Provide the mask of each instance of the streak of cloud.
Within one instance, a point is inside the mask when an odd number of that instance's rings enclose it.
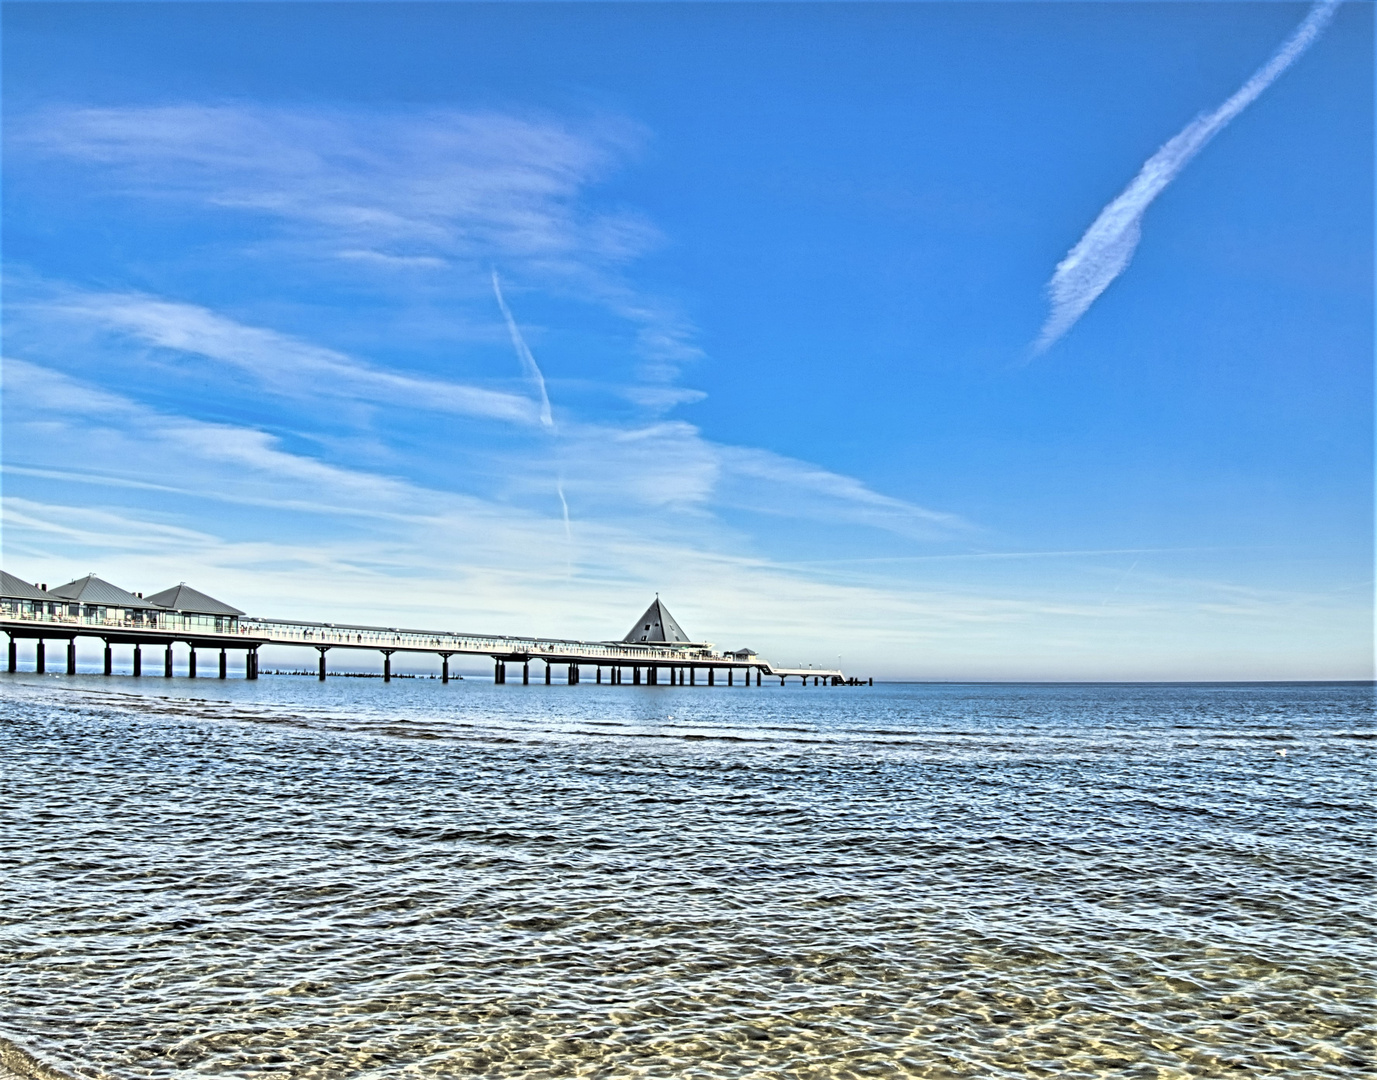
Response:
[[[554,436],[555,428],[544,376],[525,340],[504,298],[497,272],[494,268],[491,275],[494,294],[505,321],[514,348],[526,374],[538,391],[540,403],[540,423]],[[561,463],[556,482],[556,490],[561,504],[567,551],[572,551],[572,535],[568,503],[564,491],[563,468]]]
[[[456,382],[404,374],[272,330],[246,325],[201,306],[130,293],[82,293],[70,291],[35,307],[34,316],[97,324],[155,347],[190,356],[198,356],[252,375],[263,390],[285,397],[314,400],[325,396],[503,421],[524,427],[534,420],[529,401],[524,396]],[[548,404],[539,421],[548,424]],[[16,320],[13,307],[9,313],[11,324]]]
[[[499,276],[494,268],[491,277],[495,297],[503,316],[516,353],[526,375],[538,391],[540,403],[540,422],[546,429],[553,429],[553,419],[544,376],[518,327],[502,293]]]
[[[1127,188],[1103,210],[1077,244],[1058,265],[1047,288],[1052,307],[1033,350],[1036,355],[1044,352],[1067,332],[1117,276],[1126,268],[1141,238],[1141,221],[1149,205],[1209,141],[1258,97],[1316,41],[1336,12],[1340,0],[1318,0],[1293,34],[1232,96],[1211,113],[1200,115],[1150,157]]]

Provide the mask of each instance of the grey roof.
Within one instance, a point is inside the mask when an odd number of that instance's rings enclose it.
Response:
[[[176,586],[151,595],[147,599],[152,602],[175,611],[203,614],[242,616],[244,612],[181,583]]]
[[[663,643],[668,642],[690,643],[690,640],[657,597],[651,605],[622,640],[628,643],[653,642]]]
[[[157,603],[140,598],[90,573],[85,577],[48,590],[47,597],[118,608],[152,610],[160,607]]]
[[[46,599],[48,594],[34,585],[25,582],[8,572],[0,570],[0,595],[6,598],[27,600]]]

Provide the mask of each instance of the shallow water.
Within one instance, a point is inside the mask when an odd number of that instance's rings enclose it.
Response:
[[[736,687],[562,687],[266,678],[256,682],[5,675],[0,692],[0,1032],[66,1069],[124,1077],[468,1077],[1235,1076],[1347,1077],[1374,1072],[1373,789],[1374,689],[1369,685]]]

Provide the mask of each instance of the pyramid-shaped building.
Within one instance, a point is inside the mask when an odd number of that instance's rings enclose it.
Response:
[[[692,642],[657,596],[642,616],[622,640],[626,643],[634,643],[687,644]]]

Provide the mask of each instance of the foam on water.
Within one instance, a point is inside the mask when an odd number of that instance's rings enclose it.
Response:
[[[0,676],[0,992],[3,1033],[69,1072],[127,1077],[660,1076],[1350,1076],[1373,1069],[1372,686],[937,686],[854,688],[563,687],[265,679],[257,683]]]

